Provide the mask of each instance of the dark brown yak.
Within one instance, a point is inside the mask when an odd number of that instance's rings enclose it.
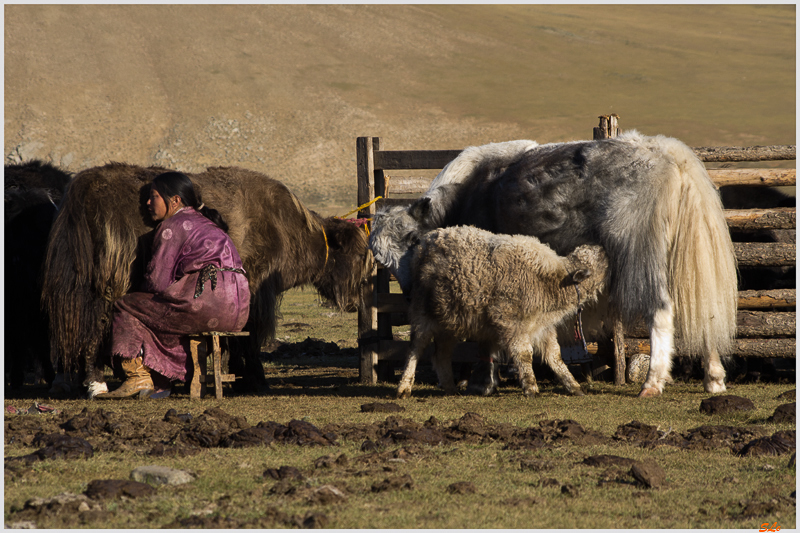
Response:
[[[112,303],[128,292],[137,290],[148,259],[154,225],[145,207],[151,179],[168,169],[113,163],[82,171],[73,178],[52,229],[46,259],[43,294],[43,304],[50,316],[51,352],[67,369],[81,372],[84,386],[103,382],[103,368],[109,356]],[[229,233],[243,261],[251,291],[251,310],[246,330],[251,332],[250,341],[231,349],[230,371],[243,377],[243,389],[254,390],[264,383],[264,373],[259,359],[260,347],[275,334],[277,308],[281,294],[289,288],[310,284],[342,310],[356,310],[362,282],[372,266],[365,233],[353,224],[333,217],[325,219],[306,208],[285,185],[260,173],[233,167],[212,167],[201,173],[188,175],[194,183],[201,201],[218,210],[229,225]]]

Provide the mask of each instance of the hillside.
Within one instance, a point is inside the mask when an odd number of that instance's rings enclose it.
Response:
[[[308,204],[326,214],[340,214],[355,204],[355,137],[366,135],[382,136],[388,149],[454,148],[518,138],[547,142],[588,138],[599,114],[617,112],[624,128],[636,128],[645,133],[676,136],[691,145],[791,144],[795,142],[795,5],[560,6],[556,5],[231,5],[5,5],[5,111],[4,148],[7,163],[39,157],[75,171],[112,161],[162,165],[192,172],[213,165],[238,165],[263,172],[286,183]]]

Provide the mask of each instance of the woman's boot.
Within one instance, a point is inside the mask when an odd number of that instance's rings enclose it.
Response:
[[[96,395],[95,399],[114,399],[131,397],[138,394],[139,398],[148,398],[154,391],[154,385],[149,371],[143,364],[142,357],[138,357],[131,359],[121,358],[121,367],[127,378],[119,388],[111,392]]]

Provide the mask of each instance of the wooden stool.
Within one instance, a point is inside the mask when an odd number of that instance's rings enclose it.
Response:
[[[249,336],[249,332],[232,332],[210,331],[190,335],[190,348],[194,371],[190,387],[190,395],[191,399],[202,398],[205,394],[207,386],[214,386],[217,399],[223,399],[222,382],[233,382],[236,377],[232,374],[222,374],[221,367],[221,356],[220,337],[232,337]],[[207,356],[213,356],[213,382],[208,379],[207,368]],[[201,343],[205,343],[206,349],[206,356],[200,357],[198,353],[198,347]]]

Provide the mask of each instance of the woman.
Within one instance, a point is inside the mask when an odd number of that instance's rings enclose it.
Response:
[[[227,233],[227,225],[217,211],[204,206],[199,200],[190,179],[180,172],[167,172],[154,178],[147,206],[153,220],[159,223],[154,236],[153,253],[145,274],[144,292],[129,293],[115,302],[112,329],[112,365],[119,364],[127,378],[116,391],[97,395],[97,399],[130,397],[138,394],[138,398],[161,398],[169,395],[171,380],[185,381],[187,357],[189,353],[188,334],[214,330],[225,331],[241,331],[247,321],[249,310],[249,288],[238,252]]]

